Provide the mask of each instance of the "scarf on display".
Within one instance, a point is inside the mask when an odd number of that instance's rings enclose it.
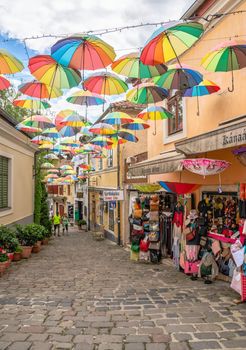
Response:
[[[246,244],[244,247],[244,261],[242,266],[242,270],[245,277],[246,275]]]

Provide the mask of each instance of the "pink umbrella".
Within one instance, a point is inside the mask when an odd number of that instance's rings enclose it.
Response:
[[[230,165],[230,163],[226,161],[222,160],[218,160],[203,158],[196,158],[194,159],[186,159],[181,161],[181,163],[185,169],[193,173],[198,174],[203,176],[220,174],[222,172],[227,169]]]

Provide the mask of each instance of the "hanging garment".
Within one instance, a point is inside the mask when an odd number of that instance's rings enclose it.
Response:
[[[185,250],[186,256],[186,260],[190,262],[193,262],[198,260],[198,256],[200,248],[200,245],[186,245]]]
[[[172,246],[173,242],[172,233],[172,214],[168,212],[166,213],[162,213],[161,217],[160,218],[160,232],[161,248],[162,254],[164,257],[172,254]]]
[[[180,261],[180,239],[179,239],[176,237],[175,236],[173,243],[172,249],[173,255],[173,262],[176,268],[179,269]]]

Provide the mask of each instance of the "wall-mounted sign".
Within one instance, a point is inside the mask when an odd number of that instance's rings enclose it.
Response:
[[[120,201],[124,200],[124,197],[123,190],[105,190],[107,191],[103,191],[103,200],[106,201],[111,201],[109,202],[116,201]]]

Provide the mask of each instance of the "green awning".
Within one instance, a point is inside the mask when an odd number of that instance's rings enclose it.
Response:
[[[156,192],[162,189],[162,187],[158,184],[153,184],[137,185],[136,184],[132,185],[132,186],[134,190],[138,190],[140,192],[147,193],[151,193]]]

